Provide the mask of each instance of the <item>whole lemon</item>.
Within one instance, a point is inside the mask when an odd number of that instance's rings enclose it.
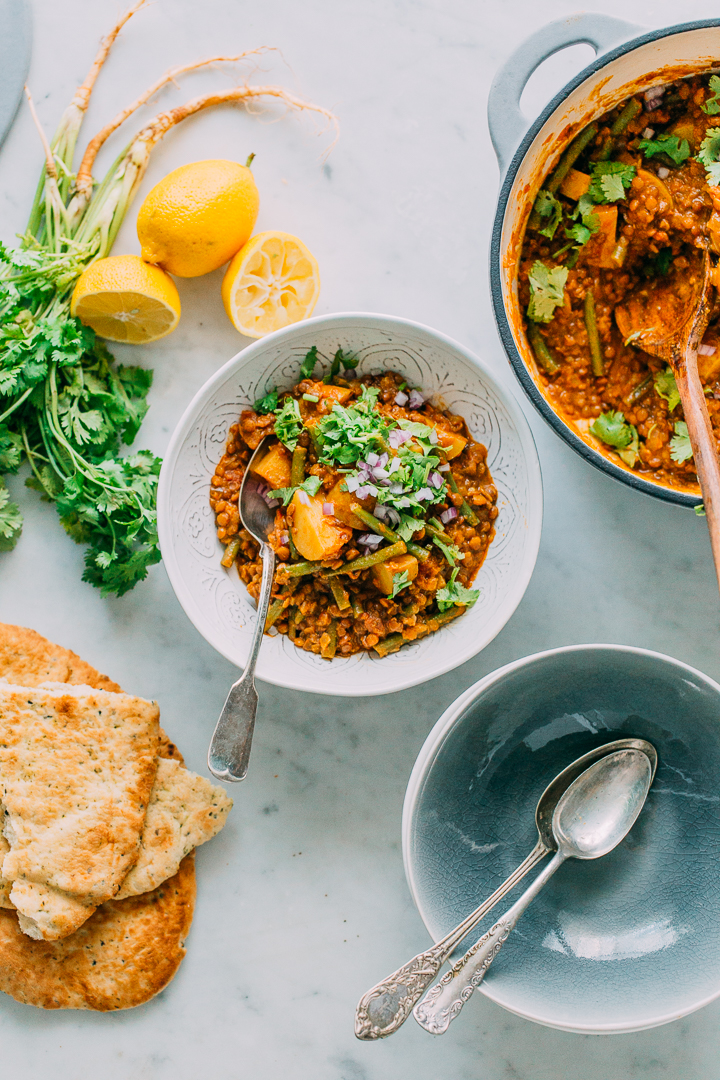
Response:
[[[250,169],[236,162],[225,160],[205,160],[182,166],[170,173],[149,192],[138,214],[137,229],[142,259],[180,277],[199,276],[221,267],[245,244],[252,232],[259,210],[259,194]]]

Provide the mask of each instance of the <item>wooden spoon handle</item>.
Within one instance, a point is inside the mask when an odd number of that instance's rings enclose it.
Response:
[[[718,582],[720,587],[720,458],[717,451],[717,446],[697,368],[697,351],[688,347],[682,364],[675,365],[676,380],[683,407],[705,509]]]

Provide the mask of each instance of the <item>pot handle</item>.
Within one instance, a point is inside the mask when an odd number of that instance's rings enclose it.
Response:
[[[642,32],[643,28],[623,20],[597,13],[585,13],[558,20],[548,24],[523,42],[511,55],[495,75],[488,98],[488,121],[491,139],[503,175],[513,153],[529,125],[519,108],[520,97],[529,78],[541,63],[556,52],[575,44],[586,43],[594,47],[598,54]]]

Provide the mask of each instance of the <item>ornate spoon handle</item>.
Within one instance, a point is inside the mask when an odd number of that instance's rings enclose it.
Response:
[[[527,907],[549,879],[565,860],[566,856],[558,852],[519,899],[507,911],[428,992],[424,999],[414,1008],[413,1015],[417,1022],[433,1035],[443,1034],[462,1009],[484,977],[508,936]]]
[[[442,965],[467,934],[471,932],[488,912],[535,866],[545,857],[549,850],[540,839],[527,857],[496,891],[452,931],[431,948],[419,954],[364,994],[356,1009],[355,1034],[358,1039],[371,1041],[386,1037],[399,1029],[424,991],[436,976]]]

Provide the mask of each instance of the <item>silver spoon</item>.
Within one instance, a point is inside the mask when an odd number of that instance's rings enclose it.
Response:
[[[355,1033],[358,1039],[372,1041],[389,1036],[400,1028],[410,1014],[413,1007],[436,976],[443,964],[463,939],[472,932],[490,910],[535,866],[551,851],[555,851],[557,846],[552,830],[552,817],[559,799],[576,778],[597,760],[618,750],[632,748],[645,752],[650,762],[653,777],[657,766],[657,754],[651,743],[641,739],[621,739],[602,745],[575,760],[554,778],[538,800],[535,817],[538,833],[537,843],[528,856],[495,892],[457,926],[431,948],[419,954],[364,994],[356,1008]]]
[[[595,859],[607,854],[621,842],[633,826],[644,805],[653,777],[652,765],[647,755],[636,749],[624,749],[603,757],[579,776],[558,801],[552,819],[552,826],[557,845],[556,854],[524,893],[493,926],[441,979],[415,1008],[413,1014],[418,1023],[432,1034],[443,1034],[458,1015],[486,974],[491,964],[522,914],[563,862],[570,858]]]
[[[248,659],[240,679],[231,687],[213,735],[208,752],[208,766],[211,773],[220,780],[234,782],[242,781],[247,773],[258,701],[254,675],[267,617],[275,565],[275,553],[267,541],[274,526],[275,514],[259,493],[255,479],[251,475],[251,468],[258,455],[266,448],[264,439],[254,451],[243,477],[238,504],[241,524],[259,544],[262,561],[262,575],[257,608],[257,617]]]

